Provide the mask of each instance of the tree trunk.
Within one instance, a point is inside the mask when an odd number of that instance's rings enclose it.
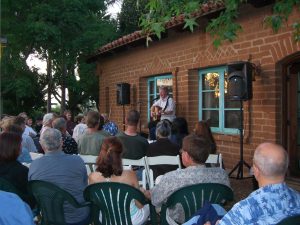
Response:
[[[51,92],[52,88],[52,64],[50,56],[48,54],[47,63],[47,78],[48,82],[47,95],[47,113],[51,112],[51,98],[52,90]]]
[[[66,65],[64,58],[64,57],[63,55],[62,66],[62,75],[61,92],[62,92],[61,95],[61,111],[60,109],[61,114],[63,114],[65,110],[66,106],[65,107],[66,96],[66,92],[65,94],[66,89],[66,85],[65,83],[67,70]]]

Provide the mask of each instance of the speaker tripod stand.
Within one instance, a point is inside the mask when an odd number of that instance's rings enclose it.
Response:
[[[240,159],[239,161],[230,172],[229,175],[230,178],[232,174],[232,173],[237,170],[236,179],[244,179],[243,169],[244,165],[250,170],[250,165],[244,161],[243,156],[243,131],[244,129],[243,124],[244,120],[243,111],[243,100],[240,100],[240,125],[239,129],[240,137]],[[247,178],[252,178],[250,177],[244,177]]]

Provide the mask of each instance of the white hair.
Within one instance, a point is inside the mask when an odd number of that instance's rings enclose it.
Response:
[[[44,149],[45,149],[48,151],[52,151],[61,150],[61,144],[62,136],[60,131],[56,129],[52,128],[48,128],[50,129],[46,129],[41,135],[40,139],[40,143]]]

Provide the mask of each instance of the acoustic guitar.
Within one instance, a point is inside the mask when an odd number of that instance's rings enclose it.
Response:
[[[151,107],[152,122],[153,121],[160,121],[161,117],[161,113],[159,112],[163,109],[162,108],[158,106],[155,106]]]

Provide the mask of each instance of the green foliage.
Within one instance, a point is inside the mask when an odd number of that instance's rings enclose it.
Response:
[[[145,33],[149,35],[153,33],[158,37],[161,38],[161,33],[165,31],[165,23],[171,19],[171,17],[183,14],[185,17],[185,23],[184,28],[187,28],[192,31],[198,25],[195,18],[191,15],[202,7],[207,7],[207,2],[213,2],[217,3],[222,2],[227,7],[216,18],[212,19],[206,28],[206,30],[214,39],[214,44],[216,47],[220,46],[223,41],[231,41],[235,40],[238,34],[243,29],[240,25],[236,23],[238,16],[239,5],[248,1],[244,0],[216,0],[212,1],[204,0],[169,0],[165,1],[159,0],[149,0],[149,3],[146,5],[147,13],[142,16],[140,25],[141,25]],[[265,22],[268,26],[272,27],[275,32],[279,30],[292,12],[293,6],[300,5],[300,0],[277,0],[273,8],[273,15],[266,17]],[[294,38],[297,42],[299,39],[299,22],[296,22],[293,26],[295,31]]]
[[[140,30],[139,25],[139,19],[143,13],[146,13],[145,6],[147,4],[148,0],[123,0],[121,8],[121,11],[118,16],[118,25],[120,36],[122,36],[133,32],[137,30]]]
[[[59,99],[58,89],[64,87],[68,89],[69,95],[69,100],[66,106],[72,110],[76,110],[87,102],[94,101],[98,102],[99,87],[98,79],[94,74],[95,67],[85,63],[87,55],[94,51],[100,46],[116,38],[117,28],[117,22],[106,15],[106,10],[107,2],[104,0],[53,0],[39,1],[35,0],[27,1],[17,0],[13,1],[7,0],[2,0],[1,11],[2,16],[1,21],[1,35],[6,36],[9,42],[5,51],[8,53],[3,57],[1,70],[5,71],[7,78],[14,76],[13,80],[5,79],[5,85],[2,81],[2,88],[7,89],[4,97],[6,102],[4,108],[14,114],[18,113],[21,105],[29,109],[45,106],[44,97],[48,87],[50,87],[52,93]],[[45,74],[38,75],[36,71],[30,71],[26,64],[26,60],[31,53],[38,53],[41,59],[51,61],[52,79]],[[37,95],[39,100],[33,101]],[[31,103],[26,101],[31,98]],[[10,107],[15,104],[17,107]]]

